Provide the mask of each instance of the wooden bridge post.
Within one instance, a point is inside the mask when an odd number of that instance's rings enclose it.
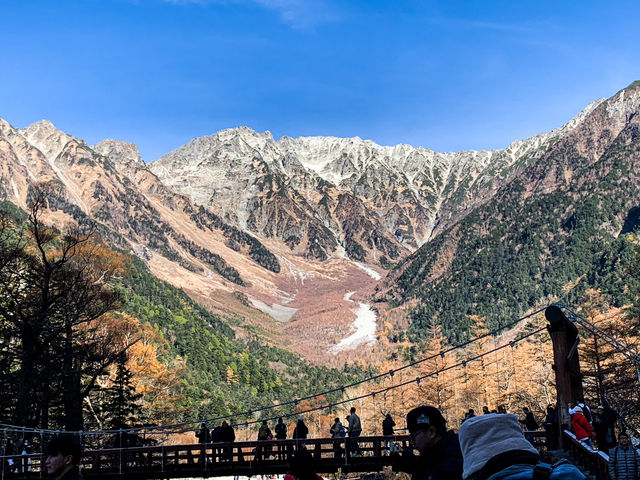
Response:
[[[579,339],[577,329],[574,324],[570,322],[558,306],[552,305],[545,310],[545,316],[549,323],[547,328],[552,340],[554,356],[553,368],[555,372],[557,395],[557,411],[559,426],[558,446],[563,449],[563,438],[562,431],[569,428],[571,420],[567,405],[583,397],[582,380],[577,349]]]

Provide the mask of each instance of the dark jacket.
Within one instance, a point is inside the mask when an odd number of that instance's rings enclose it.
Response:
[[[383,435],[388,436],[392,435],[394,434],[393,427],[396,425],[394,421],[391,416],[386,416],[382,423],[382,425]]]
[[[281,422],[280,423],[276,423],[275,428],[275,438],[279,440],[283,440],[286,439],[287,435],[287,429],[286,424],[285,424]]]
[[[272,439],[272,433],[271,431],[267,425],[262,425],[259,430],[257,439],[262,441],[270,439],[270,436]]]
[[[538,424],[535,419],[532,412],[528,411],[525,416],[525,420],[519,422],[525,425],[526,430],[530,431],[534,431],[538,429],[539,428]]]
[[[462,478],[463,466],[463,460],[457,434],[450,430],[445,435],[436,445],[416,459],[416,462],[412,472],[412,480],[459,480]]]
[[[79,474],[79,470],[77,466],[75,468],[67,472],[60,480],[83,480],[83,477]]]
[[[230,425],[224,425],[221,428],[220,442],[234,442],[235,440],[235,432],[232,426]]]
[[[293,432],[293,437],[291,438],[298,439],[306,439],[308,434],[308,428],[302,420],[299,420],[297,423],[295,428]]]
[[[609,473],[612,480],[636,480],[640,478],[640,456],[631,445],[625,449],[620,446],[615,447],[610,451],[609,458]]]

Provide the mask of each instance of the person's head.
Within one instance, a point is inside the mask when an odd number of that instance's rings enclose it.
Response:
[[[47,473],[51,478],[58,478],[67,472],[74,469],[79,465],[81,454],[81,444],[71,435],[67,434],[63,434],[51,440],[47,445],[44,452],[46,459],[45,461]]]
[[[488,406],[484,406],[482,407],[483,413],[487,414],[489,413],[489,409]]]
[[[225,421],[223,421],[222,424],[223,427],[227,427],[229,424]]]
[[[316,478],[314,460],[312,454],[304,447],[299,449],[293,454],[289,465],[290,473],[299,480],[315,480]]]
[[[339,423],[340,421],[340,420],[337,416],[334,420],[334,423]]]
[[[524,413],[528,413],[529,411],[528,407],[523,407],[522,409]]]
[[[624,432],[621,432],[618,437],[618,441],[619,443],[622,447],[626,447],[630,444],[630,440],[628,434]]]
[[[350,412],[352,414],[356,412],[356,408],[355,407],[351,407]]]
[[[267,426],[267,421],[265,420],[262,421],[262,426]]]
[[[509,414],[489,414],[468,419],[460,427],[458,436],[463,458],[463,480],[471,477],[486,478],[511,465],[520,463],[533,464],[537,463],[539,459],[539,453],[525,438],[515,415]]]
[[[301,416],[297,418],[297,422],[299,423],[303,423],[304,421],[302,416]]]
[[[391,419],[392,417],[390,413],[387,413],[386,416],[387,419]]]
[[[283,419],[282,417],[278,417],[278,422],[279,424],[283,423]]]
[[[410,434],[411,441],[415,448],[422,453],[436,445],[446,433],[446,421],[438,409],[432,406],[420,406],[410,411],[407,415],[406,420],[407,428]]]
[[[474,409],[470,408],[468,411],[468,415],[472,416],[476,414],[475,413]]]

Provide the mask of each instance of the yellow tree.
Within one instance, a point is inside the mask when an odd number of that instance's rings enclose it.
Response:
[[[455,362],[453,352],[445,353],[449,346],[448,342],[443,333],[441,326],[433,321],[428,330],[428,339],[426,347],[421,356],[427,360],[419,364],[416,372],[418,378],[426,377],[416,382],[416,389],[419,395],[419,404],[428,404],[438,407],[446,418],[453,406],[454,398],[452,382],[455,378],[450,368]]]
[[[602,331],[604,335],[586,332],[579,349],[584,377],[585,392],[588,398],[601,404],[608,403],[629,423],[640,426],[640,414],[637,410],[637,403],[640,399],[638,392],[638,367],[630,360],[628,352],[637,352],[640,348],[640,339],[638,335],[638,319],[634,317],[628,306],[620,307],[610,307],[598,290],[588,290],[584,309],[584,315],[587,321]],[[619,345],[615,346],[607,339],[607,335],[616,341]],[[624,349],[628,349],[626,356]]]

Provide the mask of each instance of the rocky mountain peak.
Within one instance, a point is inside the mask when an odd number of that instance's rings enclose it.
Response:
[[[41,151],[49,161],[53,161],[58,155],[69,141],[73,138],[55,127],[49,120],[40,120],[21,130],[21,133],[30,143]]]
[[[145,165],[140,156],[139,150],[136,144],[110,139],[106,139],[91,147],[96,152],[107,157],[113,162],[117,164],[121,164],[127,167],[144,167]]]

